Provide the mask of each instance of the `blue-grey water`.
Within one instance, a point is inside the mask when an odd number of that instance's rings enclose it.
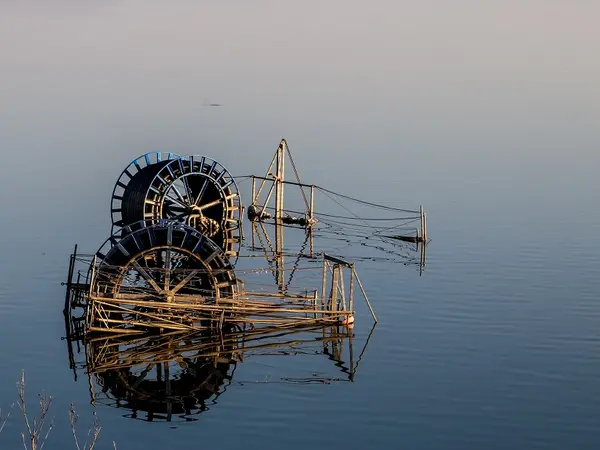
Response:
[[[4,416],[17,399],[15,383],[24,369],[30,410],[34,412],[39,391],[51,393],[54,424],[46,449],[73,448],[67,409],[75,402],[83,435],[95,412],[102,426],[98,449],[129,449],[207,447],[223,449],[256,448],[597,449],[600,445],[600,302],[599,118],[598,5],[593,2],[433,2],[269,2],[111,1],[91,4],[64,0],[41,5],[7,1],[0,4],[0,207],[0,405]],[[342,378],[342,372],[323,355],[308,358],[257,356],[239,365],[227,389],[193,422],[150,422],[129,419],[127,410],[91,404],[86,374],[80,370],[77,383],[69,366],[62,313],[68,258],[74,244],[92,253],[109,235],[109,197],[118,174],[135,156],[157,150],[211,155],[237,175],[262,174],[282,137],[287,138],[304,181],[360,198],[411,209],[424,204],[430,237],[425,272],[419,277],[418,266],[385,260],[359,261],[356,265],[379,319],[352,383],[307,384],[275,382],[283,377],[309,377],[315,371]],[[21,449],[22,419],[15,406],[0,437],[1,449]],[[367,308],[358,304],[354,346],[363,345],[372,327]],[[340,246],[339,253],[360,257],[361,249]]]

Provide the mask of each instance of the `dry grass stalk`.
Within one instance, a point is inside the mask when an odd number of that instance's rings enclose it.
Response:
[[[25,376],[23,370],[20,379],[16,384],[17,385],[18,401],[17,403],[23,415],[26,427],[26,433],[21,433],[24,450],[43,450],[44,446],[53,427],[53,421],[50,422],[45,433],[44,428],[53,398],[45,393],[39,394],[40,412],[38,417],[31,419],[27,410],[25,398]],[[93,450],[101,430],[101,426],[94,412],[94,422],[89,428],[87,437],[82,449],[80,446],[76,431],[76,424],[78,420],[78,416],[75,411],[73,403],[70,405],[69,416],[74,440],[77,450]],[[0,434],[11,414],[11,410],[4,418],[0,408]],[[117,450],[116,444],[113,440],[113,449]]]
[[[25,376],[23,371],[21,375],[21,379],[17,382],[18,404],[25,421],[27,436],[26,433],[21,433],[23,445],[26,450],[42,450],[47,439],[53,427],[53,422],[51,421],[44,435],[44,427],[53,398],[45,393],[38,394],[39,398],[40,410],[39,417],[35,417],[31,420],[27,411],[25,400]]]
[[[76,413],[74,408],[74,404],[71,404],[69,411],[69,417],[71,425],[74,440],[77,450],[93,450],[99,436],[101,430],[101,426],[94,412],[94,420],[92,424],[89,428],[85,443],[84,442],[83,448],[80,447],[76,431],[76,425],[79,417]]]
[[[0,407],[0,433],[1,433],[9,417],[10,417],[11,412],[10,409],[8,413],[4,418],[2,414],[2,410]],[[11,410],[14,405],[15,404],[11,405]]]

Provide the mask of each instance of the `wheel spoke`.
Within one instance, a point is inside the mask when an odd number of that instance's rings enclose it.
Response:
[[[167,196],[165,199],[165,201],[176,205],[183,209],[186,209],[187,211],[188,207],[185,204],[176,199],[172,197],[167,194]]]
[[[172,220],[179,220],[189,215],[189,212],[187,211],[174,215],[170,216],[169,219]]]
[[[171,264],[171,250],[170,246],[167,246],[166,250],[165,263],[164,285],[164,290],[166,291],[168,290],[170,286]]]
[[[186,176],[182,176],[181,179],[183,185],[186,193],[187,201],[190,205],[191,207],[193,200],[193,195],[192,193]]]
[[[132,264],[134,267],[150,285],[154,288],[157,293],[161,293],[162,291],[156,282],[152,277],[138,262],[134,260]]]
[[[205,179],[200,191],[198,195],[195,200],[194,204],[197,205],[198,205],[207,187],[209,182],[209,178],[207,177],[205,177]]]
[[[199,273],[199,269],[195,269],[190,272],[184,279],[173,288],[172,293],[175,294],[189,282],[195,275]]]
[[[221,199],[218,199],[204,205],[200,206],[199,207],[199,208],[201,211],[215,206],[223,202],[222,201]]]
[[[171,186],[173,191],[175,192],[175,194],[181,203],[185,203],[184,197],[181,194],[177,188],[175,184],[175,182],[173,182]]]

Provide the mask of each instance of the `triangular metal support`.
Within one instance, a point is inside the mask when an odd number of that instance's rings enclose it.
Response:
[[[285,139],[282,139],[264,177],[252,176],[252,202],[248,209],[248,218],[252,221],[265,221],[273,218],[275,222],[290,225],[299,225],[308,229],[316,223],[314,215],[314,192],[315,186],[302,183],[290,150]],[[284,209],[284,188],[285,184],[299,187],[306,207],[304,217],[296,217]],[[296,181],[285,181],[285,166],[286,156],[293,169]],[[257,190],[257,180],[261,181]],[[262,195],[265,190],[267,195]]]

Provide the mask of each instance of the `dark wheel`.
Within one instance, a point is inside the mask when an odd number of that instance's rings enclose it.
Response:
[[[238,189],[235,181],[227,169],[216,161],[204,156],[190,156],[172,161],[164,166],[156,175],[149,186],[144,204],[144,219],[166,218],[183,222],[209,237],[230,256],[238,255],[242,228],[242,205]]]
[[[140,156],[132,161],[121,173],[113,189],[111,200],[111,216],[113,227],[112,235],[118,229],[142,219],[132,206],[136,204],[137,196],[144,195],[150,182],[159,171],[163,167],[169,162],[180,157],[179,155],[173,153],[157,152],[151,152]]]
[[[242,238],[242,205],[238,189],[234,179],[224,166],[212,159],[204,156],[177,157],[173,154],[154,153],[144,155],[131,163],[120,176],[114,189],[111,206],[113,225],[113,235],[120,228],[141,220],[156,222],[163,219],[176,220],[194,228],[211,239],[231,257],[237,256]]]
[[[96,308],[92,308],[91,326],[103,328],[142,328],[146,327],[163,328],[165,324],[190,323],[190,317],[198,317],[196,313],[180,308],[176,312],[160,307],[161,303],[194,304],[214,304],[224,298],[231,298],[236,292],[237,281],[228,257],[219,246],[196,230],[178,222],[161,221],[157,223],[140,222],[117,231],[96,253],[97,262],[91,288],[92,296],[98,300],[112,303],[104,309],[106,317]]]

